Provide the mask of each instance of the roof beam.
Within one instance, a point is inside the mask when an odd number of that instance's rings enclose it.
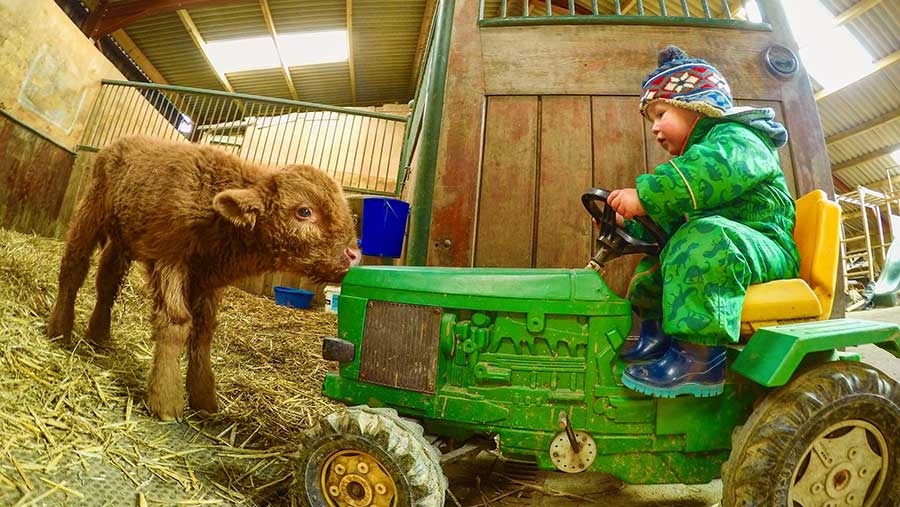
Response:
[[[833,175],[832,180],[836,191],[840,193],[845,193],[851,190],[849,186],[842,180],[837,175]]]
[[[277,33],[267,0],[259,0],[260,6],[262,10],[265,21],[273,41],[283,74],[291,95],[294,100],[299,100],[298,93],[291,76],[289,69],[284,61],[277,37]]]
[[[353,106],[357,104],[357,89],[355,71],[354,46],[353,35],[353,26],[352,19],[353,15],[352,4],[352,0],[346,0],[346,19],[348,43],[348,60],[349,74],[351,86],[351,94]]]
[[[899,61],[900,61],[900,49],[899,49],[875,62],[873,68],[863,76],[861,76],[856,80],[842,87],[830,90],[822,90],[815,94],[815,99],[817,102],[833,94],[838,91],[843,89],[868,77],[884,68],[885,68]]]
[[[826,144],[833,144],[848,138],[854,136],[864,133],[891,122],[900,119],[900,108],[894,110],[879,116],[873,119],[827,137]]]
[[[832,165],[832,173],[836,173],[836,172],[863,164],[891,154],[891,153],[900,149],[900,143],[894,145],[885,147],[870,153],[859,156],[836,165]]]
[[[182,8],[176,11],[182,23],[188,32],[193,42],[204,59],[215,74],[222,85],[228,92],[234,93],[234,90],[227,78],[224,74],[219,72],[218,70],[209,59],[204,49],[205,42],[195,24],[187,11]]]
[[[150,79],[152,82],[160,84],[169,84],[166,79],[150,61],[142,51],[137,46],[124,30],[115,30],[111,35],[126,53]]]
[[[883,1],[881,0],[862,0],[834,17],[834,22],[835,26],[840,26],[849,22],[863,14]]]
[[[98,40],[104,36],[148,16],[185,9],[230,3],[234,3],[241,0],[128,0],[123,2],[111,4],[109,0],[100,0],[97,6],[89,15],[85,21],[82,30],[91,40]]]
[[[422,63],[428,43],[429,34],[430,34],[436,8],[437,0],[426,0],[422,21],[418,38],[409,87],[410,92],[414,95],[418,82]]]

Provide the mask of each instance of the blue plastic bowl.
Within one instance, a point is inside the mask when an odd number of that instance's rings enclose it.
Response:
[[[275,301],[277,305],[295,308],[309,308],[313,297],[314,293],[310,291],[290,287],[278,286],[274,286]]]

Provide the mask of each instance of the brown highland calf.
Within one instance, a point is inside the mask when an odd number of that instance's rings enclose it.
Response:
[[[119,288],[133,259],[145,265],[153,304],[152,321],[155,350],[148,391],[150,410],[162,420],[181,419],[184,403],[179,360],[186,343],[190,349],[186,382],[190,407],[197,410],[217,411],[215,384],[210,362],[210,347],[222,288],[236,279],[274,270],[301,273],[321,281],[338,281],[359,259],[350,209],[339,186],[323,171],[304,165],[288,166],[277,170],[248,163],[213,147],[160,141],[144,137],[128,137],[117,141],[98,154],[89,189],[70,224],[59,277],[59,292],[48,323],[48,335],[70,337],[73,326],[75,297],[86,275],[94,248],[102,246],[96,280],[97,300],[86,331],[87,340],[102,345],[109,340],[110,312]]]

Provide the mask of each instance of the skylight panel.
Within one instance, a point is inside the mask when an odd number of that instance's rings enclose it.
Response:
[[[241,39],[234,39],[210,42],[206,43],[204,49],[208,57],[217,70],[222,74],[250,70],[254,70],[280,67],[279,61],[274,42],[270,36]]]
[[[284,34],[278,35],[279,45],[285,64],[290,67],[297,66],[342,62],[348,60],[348,39],[346,30]]]
[[[828,91],[838,90],[875,70],[872,57],[852,34],[845,27],[835,27],[834,16],[817,0],[782,0],[782,4],[788,19],[791,29],[799,47],[800,57],[809,74]]]

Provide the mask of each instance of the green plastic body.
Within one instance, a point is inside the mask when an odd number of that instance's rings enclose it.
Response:
[[[477,435],[498,435],[501,451],[508,457],[534,460],[545,470],[555,470],[550,454],[551,440],[563,431],[559,415],[563,411],[575,430],[589,433],[596,442],[597,455],[588,470],[610,473],[629,483],[704,483],[720,476],[720,465],[728,458],[732,429],[747,419],[755,401],[766,394],[768,383],[751,380],[757,370],[766,378],[788,378],[804,352],[829,351],[807,356],[806,361],[835,360],[831,349],[849,344],[844,336],[816,334],[779,367],[777,359],[752,357],[740,373],[730,367],[724,394],[719,397],[658,399],[632,392],[620,383],[624,365],[616,353],[631,330],[631,304],[612,293],[597,273],[591,270],[391,267],[354,267],[343,281],[339,315],[339,337],[355,345],[356,357],[325,377],[324,393],[349,405],[389,406],[404,415],[421,419],[429,433],[463,441]],[[359,381],[365,341],[366,311],[371,300],[437,308],[441,316],[440,333],[427,339],[437,339],[434,393],[420,392]],[[746,354],[730,349],[730,363]],[[756,351],[755,337],[746,347]],[[395,368],[409,368],[401,359]]]

